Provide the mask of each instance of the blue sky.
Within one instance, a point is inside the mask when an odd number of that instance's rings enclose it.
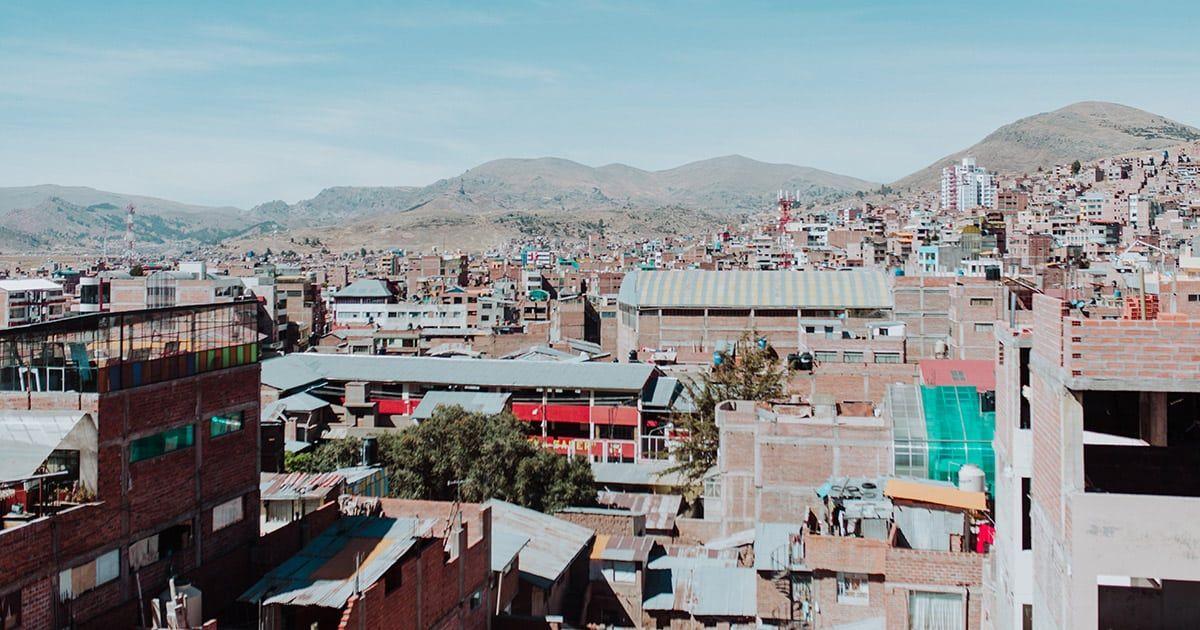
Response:
[[[488,3],[9,2],[0,0],[0,186],[58,183],[161,196],[188,202],[245,206],[276,198],[295,202],[331,185],[423,185],[494,158],[554,155],[593,165],[620,162],[654,170],[732,152],[767,161],[802,164],[879,181],[890,181],[968,145],[1007,121],[1082,100],[1113,100],[1200,126],[1200,2],[810,2],[628,2],[613,0]]]

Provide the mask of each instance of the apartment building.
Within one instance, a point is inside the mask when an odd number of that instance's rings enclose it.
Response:
[[[149,617],[147,602],[163,593],[170,577],[200,590],[206,619],[232,602],[252,574],[250,547],[258,536],[258,350],[255,303],[232,303],[81,316],[0,333],[0,342],[6,349],[0,371],[0,497],[0,601],[21,627],[133,627]]]
[[[67,315],[67,298],[61,286],[48,280],[40,279],[13,279],[0,281],[0,328],[5,328],[54,321]]]

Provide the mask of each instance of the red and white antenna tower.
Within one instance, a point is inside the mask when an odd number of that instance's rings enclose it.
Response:
[[[791,210],[794,201],[791,197],[789,192],[781,190],[778,199],[778,208],[780,216],[779,224],[778,228],[779,232],[785,232],[788,224],[792,221]]]
[[[133,204],[129,204],[126,209],[127,212],[125,221],[126,225],[126,230],[124,239],[126,252],[127,262],[131,269],[135,263],[134,234],[134,227],[135,207]]]

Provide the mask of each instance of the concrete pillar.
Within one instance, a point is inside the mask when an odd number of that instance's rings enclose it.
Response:
[[[1166,392],[1144,392],[1139,392],[1139,404],[1140,436],[1152,446],[1167,447],[1167,432],[1168,408]]]

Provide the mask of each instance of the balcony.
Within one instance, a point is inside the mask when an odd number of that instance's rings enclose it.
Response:
[[[0,392],[67,392],[104,393],[257,362],[259,337],[257,303],[250,301],[93,314],[0,331]]]

